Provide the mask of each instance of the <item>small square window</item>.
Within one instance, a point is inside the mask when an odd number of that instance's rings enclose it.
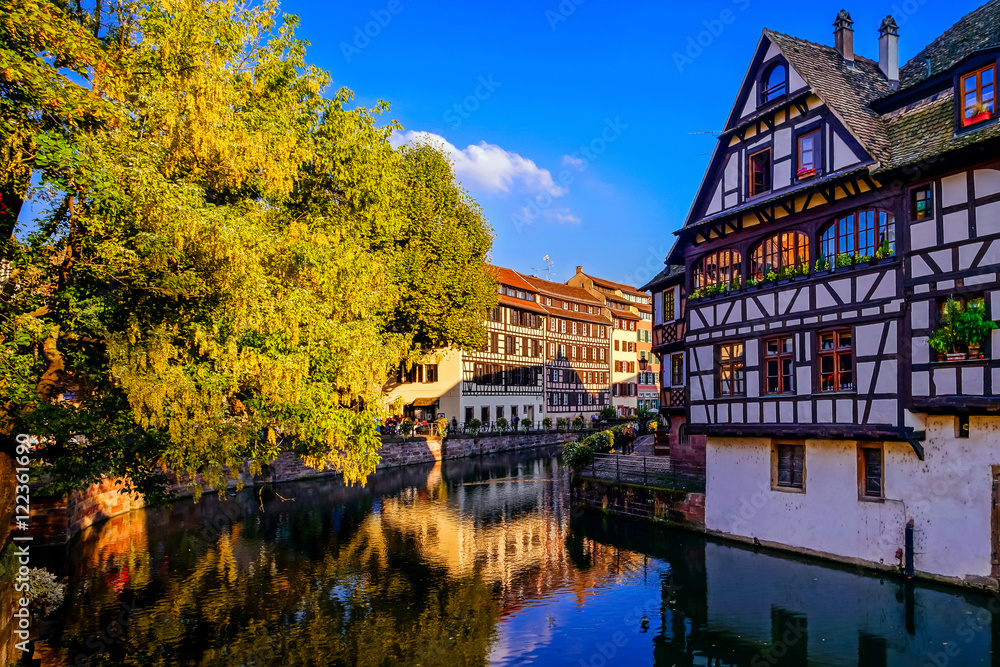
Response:
[[[933,187],[929,184],[911,191],[911,219],[915,221],[921,220],[933,217],[934,213],[933,206]]]
[[[773,487],[777,489],[798,490],[804,491],[805,477],[804,445],[780,443],[775,445],[772,451],[772,477]]]

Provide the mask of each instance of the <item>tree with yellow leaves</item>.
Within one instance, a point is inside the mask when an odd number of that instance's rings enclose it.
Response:
[[[347,89],[325,96],[330,76],[305,62],[305,43],[294,35],[295,17],[281,17],[273,0],[258,6],[207,0],[124,2],[73,15],[51,3],[22,0],[1,20],[0,92],[7,117],[19,108],[30,121],[4,125],[4,145],[40,180],[38,229],[5,242],[6,269],[0,291],[0,420],[9,446],[17,432],[42,437],[38,466],[56,492],[81,487],[105,475],[125,478],[154,502],[163,485],[162,468],[195,475],[218,487],[247,460],[252,471],[290,448],[315,468],[336,467],[350,481],[363,481],[379,461],[375,420],[382,414],[382,386],[391,371],[429,346],[480,347],[483,321],[497,297],[485,265],[492,234],[478,207],[461,188],[441,151],[427,145],[395,151],[387,140],[397,124],[379,122],[389,105],[354,109]],[[23,189],[24,173],[8,175],[7,190]],[[78,55],[77,60],[47,57],[58,46]],[[433,289],[434,309],[425,307],[426,290]],[[33,29],[21,24],[31,16],[42,23]]]

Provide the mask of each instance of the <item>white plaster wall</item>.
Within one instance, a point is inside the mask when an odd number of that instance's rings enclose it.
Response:
[[[925,461],[921,462],[907,443],[885,443],[885,502],[871,502],[858,500],[856,442],[806,440],[805,469],[805,493],[771,491],[770,439],[707,438],[706,526],[712,530],[873,562],[895,563],[895,550],[903,546],[905,521],[912,516],[916,523],[915,566],[918,570],[948,577],[989,576],[991,569],[991,527],[992,465],[1000,465],[1000,417],[972,417],[969,439],[955,438],[955,418],[927,416],[926,420]]]

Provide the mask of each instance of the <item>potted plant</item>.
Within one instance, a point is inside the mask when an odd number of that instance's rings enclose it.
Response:
[[[854,261],[854,256],[846,253],[841,253],[836,256],[835,265],[837,269],[844,268],[849,268],[853,265]]]
[[[825,255],[821,253],[819,257],[816,261],[815,267],[815,271],[817,272],[829,270],[830,265]]]
[[[741,290],[741,279],[738,275],[734,277],[732,282],[729,286],[730,290],[731,291],[737,292]]]
[[[497,430],[498,429],[502,435],[506,433],[509,427],[509,423],[507,419],[503,417],[498,417],[496,421]]]
[[[552,425],[552,421],[550,417],[546,417],[542,419],[542,424],[545,431],[549,431],[550,430]]]
[[[578,415],[573,421],[573,426],[574,430],[579,431],[583,429],[584,419],[582,415]]]
[[[979,102],[971,108],[963,119],[963,127],[967,127],[990,119],[992,116],[992,110],[982,102]]]
[[[746,282],[747,288],[758,287],[762,282],[756,278],[748,278]]]
[[[449,423],[446,418],[443,417],[436,420],[437,431],[439,437],[446,437],[448,433]]]
[[[405,419],[400,425],[400,431],[405,437],[409,437],[413,430],[414,426],[414,421],[409,419]]]
[[[883,240],[879,247],[876,251],[875,259],[881,260],[890,258],[894,255],[894,251],[890,244],[888,240]]]
[[[941,319],[941,325],[931,336],[928,340],[929,345],[938,353],[945,356],[948,361],[958,361],[966,358],[966,353],[958,351],[963,341],[955,325],[963,313],[962,307],[953,297],[949,297],[944,309]]]
[[[467,425],[474,438],[477,438],[482,427],[482,422],[477,419],[472,419]]]
[[[523,418],[520,423],[523,430],[526,434],[530,430],[532,423],[531,419],[527,418]]]
[[[868,263],[874,265],[876,262],[875,258],[871,255],[861,255],[857,260],[858,263]]]
[[[766,283],[772,283],[777,281],[779,276],[773,271],[769,271],[765,274],[763,282]]]
[[[557,418],[557,430],[564,432],[567,430],[569,422],[566,418]]]
[[[980,351],[984,343],[989,339],[991,332],[997,328],[997,324],[993,321],[987,319],[985,307],[983,301],[976,301],[968,304],[967,308],[959,315],[953,324],[955,330],[959,338],[967,347],[970,358],[977,359],[982,357]]]

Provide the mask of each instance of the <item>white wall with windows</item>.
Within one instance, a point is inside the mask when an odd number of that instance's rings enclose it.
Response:
[[[708,437],[707,446],[706,527],[712,531],[848,560],[860,559],[873,566],[896,566],[896,551],[904,547],[904,526],[911,517],[915,523],[915,568],[920,572],[973,583],[991,575],[993,553],[998,539],[992,526],[994,476],[1000,473],[1000,418],[971,416],[967,437],[960,437],[957,417],[926,417],[925,461],[920,461],[911,446],[904,442],[881,442],[881,495],[870,496],[876,483],[864,474],[874,457],[865,457],[857,442],[838,440],[784,440]],[[801,488],[788,484],[798,481],[794,470],[779,471],[777,444],[802,445]],[[860,443],[871,448],[880,443]]]

